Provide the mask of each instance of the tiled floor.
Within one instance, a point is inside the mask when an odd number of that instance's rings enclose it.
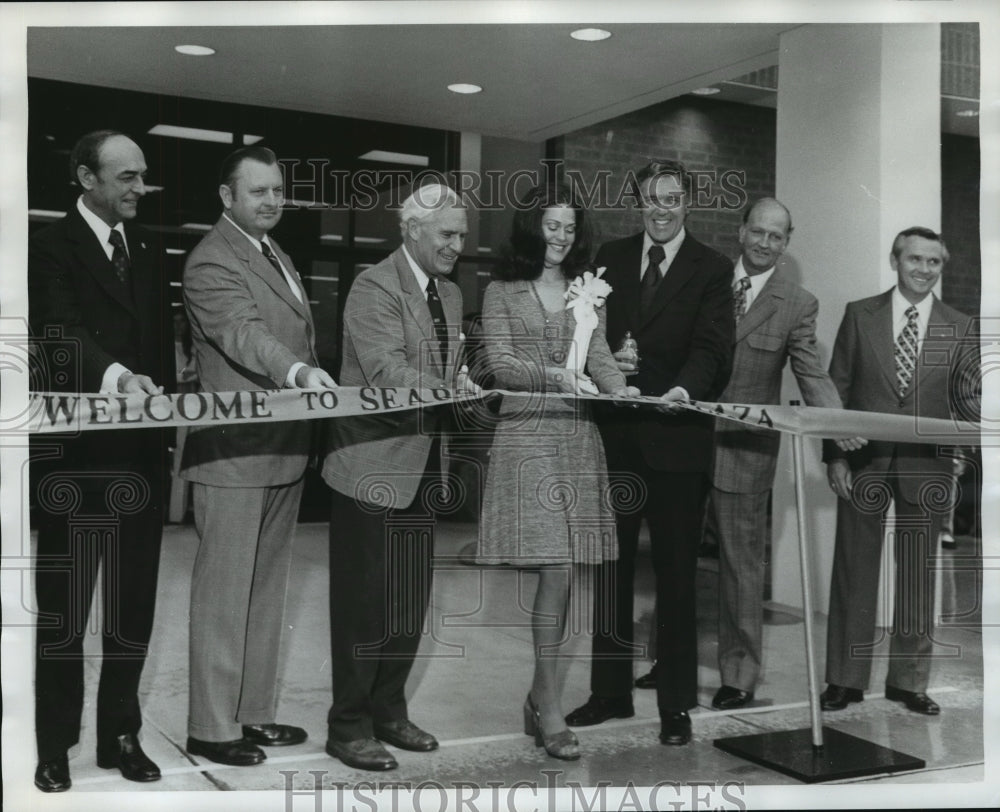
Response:
[[[752,707],[724,714],[710,709],[710,700],[719,683],[715,660],[715,561],[702,559],[699,575],[700,660],[700,707],[693,713],[694,741],[681,748],[660,746],[654,691],[635,691],[636,718],[578,730],[584,757],[568,764],[547,757],[521,730],[521,707],[531,675],[530,627],[523,606],[530,605],[535,576],[506,569],[482,569],[461,565],[456,553],[476,530],[472,524],[439,524],[431,635],[427,635],[408,685],[411,718],[437,735],[442,747],[430,755],[397,751],[399,770],[375,775],[350,769],[324,754],[325,716],[330,699],[326,524],[300,524],[287,606],[283,686],[279,721],[305,726],[311,738],[300,746],[270,750],[266,763],[250,768],[223,767],[186,754],[188,589],[197,540],[193,527],[172,525],[165,530],[156,625],[142,685],[144,717],[143,746],[163,770],[163,780],[149,785],[131,784],[95,765],[92,704],[88,702],[81,744],[71,753],[72,793],[105,792],[113,809],[117,792],[248,790],[312,789],[317,778],[325,789],[371,781],[434,782],[449,788],[466,781],[484,788],[527,781],[549,788],[600,785],[649,787],[660,782],[703,782],[741,787],[798,785],[797,781],[714,748],[714,738],[809,727],[802,621],[779,609],[767,612],[765,674]],[[863,779],[870,784],[943,783],[964,784],[983,780],[982,655],[974,572],[946,572],[944,604],[966,619],[939,632],[940,641],[960,646],[960,655],[935,664],[931,694],[943,708],[939,718],[920,717],[881,697],[886,662],[878,661],[866,701],[823,719],[829,726],[924,759],[928,767],[920,773]],[[589,677],[586,590],[580,586],[564,666],[566,711],[587,699]],[[640,577],[636,608],[639,640],[645,640],[652,604],[649,572]],[[819,674],[822,678],[824,624],[819,617],[816,625]],[[974,541],[963,537],[954,556],[974,555]],[[90,667],[87,697],[92,699],[97,685]],[[314,809],[307,794],[293,808]]]

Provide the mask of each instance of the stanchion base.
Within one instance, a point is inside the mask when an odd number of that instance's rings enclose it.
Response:
[[[814,752],[811,728],[730,737],[714,740],[714,745],[724,751],[790,776],[805,783],[814,783],[880,774],[922,769],[926,766],[925,761],[828,727],[823,727],[823,749]]]

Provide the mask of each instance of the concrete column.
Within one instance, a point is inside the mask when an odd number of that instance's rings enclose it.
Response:
[[[794,232],[786,255],[789,272],[820,300],[818,334],[823,357],[827,364],[846,302],[883,292],[896,282],[888,260],[892,237],[911,224],[940,228],[940,33],[938,24],[807,25],[780,36],[776,147],[776,194],[793,212]],[[790,442],[783,443],[773,495],[774,523],[772,562],[772,596],[776,602],[802,607]],[[808,524],[812,554],[814,610],[827,613],[835,526],[835,498],[827,484],[818,441],[806,441]],[[800,397],[793,377],[787,370],[782,401]],[[883,561],[883,572],[891,572],[891,559]]]

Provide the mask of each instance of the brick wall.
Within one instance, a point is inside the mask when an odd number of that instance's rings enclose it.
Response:
[[[611,171],[609,189],[619,190],[629,170],[635,170],[651,157],[681,160],[689,170],[713,173],[718,180],[725,171],[741,172],[746,184],[738,183],[745,197],[738,197],[731,192],[690,212],[687,227],[700,240],[735,259],[739,252],[736,232],[741,219],[742,200],[775,194],[775,113],[772,109],[686,96],[667,101],[563,136],[550,142],[550,154],[564,160],[566,170],[578,170],[584,179],[591,182],[602,168]],[[598,243],[634,233],[642,227],[639,215],[628,208],[615,210],[606,208],[593,209],[593,220],[598,229]],[[730,188],[736,183],[736,177],[731,177]],[[713,191],[721,191],[717,182]]]
[[[949,249],[950,260],[942,276],[942,297],[945,302],[970,315],[979,314],[981,287],[980,223],[979,212],[980,178],[979,143],[977,139],[966,136],[942,134],[942,232]]]

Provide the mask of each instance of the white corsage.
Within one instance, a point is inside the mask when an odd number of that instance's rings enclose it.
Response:
[[[567,301],[567,309],[573,309],[576,322],[576,327],[565,367],[583,375],[592,334],[598,323],[596,309],[604,305],[606,298],[612,291],[612,287],[601,277],[607,268],[603,267],[597,269],[596,273],[588,271],[573,280],[565,294]]]

